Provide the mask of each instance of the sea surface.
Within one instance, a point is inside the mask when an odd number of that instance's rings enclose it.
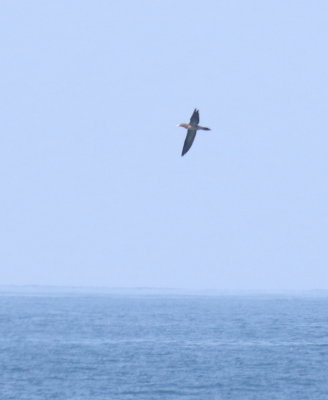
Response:
[[[21,294],[0,291],[0,400],[43,400],[52,399],[75,400],[178,400],[182,399],[215,400],[223,399],[240,400],[295,399],[328,400],[328,297],[295,295],[180,295],[63,293]]]

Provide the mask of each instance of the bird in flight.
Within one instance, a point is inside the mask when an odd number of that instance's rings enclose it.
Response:
[[[199,130],[205,130],[209,132],[210,128],[198,125],[199,123],[199,111],[198,109],[194,109],[194,111],[190,119],[190,123],[181,123],[176,126],[184,127],[187,131],[187,136],[186,136],[182,152],[182,156],[188,152],[192,145],[196,135],[198,129]]]

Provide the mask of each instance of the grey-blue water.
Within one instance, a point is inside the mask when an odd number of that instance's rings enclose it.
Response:
[[[55,295],[29,296],[1,294],[0,299],[0,399],[27,400],[45,399],[84,400],[116,400],[243,399],[328,400],[328,297],[252,296],[189,296]]]

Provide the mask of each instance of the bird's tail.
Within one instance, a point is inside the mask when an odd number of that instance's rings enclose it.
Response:
[[[198,129],[205,130],[207,131],[212,130],[210,128],[206,127],[198,126]]]

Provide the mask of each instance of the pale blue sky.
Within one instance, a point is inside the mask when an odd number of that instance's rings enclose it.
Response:
[[[0,284],[36,284],[110,286],[140,286],[231,289],[328,289],[328,191],[327,187],[328,165],[328,2],[291,0],[159,1],[10,1],[2,1],[0,19],[1,55],[0,71],[1,87],[0,118],[1,122],[0,165],[1,169]],[[180,156],[186,131],[175,124],[188,121],[195,106],[200,109],[201,123],[212,128],[212,132],[200,132],[187,156]]]

